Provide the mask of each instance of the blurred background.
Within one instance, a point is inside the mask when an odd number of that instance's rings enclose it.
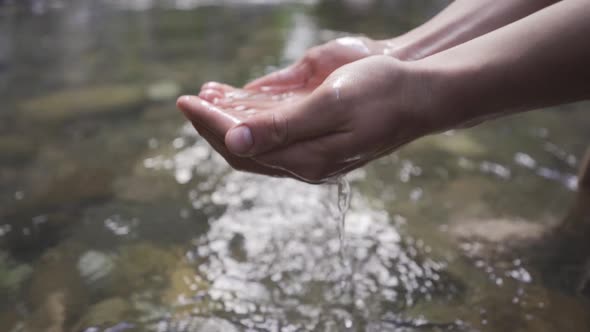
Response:
[[[587,102],[497,120],[472,129],[423,138],[347,176],[352,186],[352,205],[347,214],[343,243],[338,239],[338,187],[332,184],[317,186],[235,172],[200,138],[174,107],[177,95],[197,92],[203,82],[214,80],[237,85],[293,62],[312,46],[344,35],[363,34],[373,38],[389,38],[407,31],[440,11],[449,2],[433,0],[337,0],[299,1],[259,0],[0,0],[0,331],[88,332],[153,331],[339,331],[511,331],[520,332],[589,331],[590,260],[588,191],[577,187],[577,170],[590,136]]]

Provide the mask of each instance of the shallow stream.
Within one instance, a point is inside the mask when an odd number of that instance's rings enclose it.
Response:
[[[31,1],[0,1],[0,288],[0,331],[84,332],[157,331],[217,332],[248,331],[360,331],[429,332],[442,331],[521,332],[590,331],[590,240],[590,192],[577,189],[576,173],[590,138],[590,105],[583,103],[539,111],[422,139],[347,176],[352,197],[343,229],[338,227],[348,202],[337,197],[347,186],[332,184],[316,186],[289,180],[263,177],[232,171],[174,108],[176,95],[196,92],[204,81],[214,80],[239,84],[298,59],[309,46],[354,32],[377,38],[392,36],[418,24],[445,6],[443,1],[248,1],[113,1],[109,0]]]

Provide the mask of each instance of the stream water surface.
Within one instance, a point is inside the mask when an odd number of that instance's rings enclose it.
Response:
[[[97,0],[9,1],[0,1],[0,282],[0,331],[83,332],[159,331],[163,332],[302,331],[436,332],[440,331],[521,332],[590,331],[590,240],[590,190],[577,187],[577,172],[590,138],[590,105],[584,103],[543,110],[418,140],[392,154],[348,174],[344,180],[319,186],[232,171],[174,108],[177,95],[197,92],[203,82],[214,80],[239,85],[299,58],[309,46],[351,34],[363,33],[375,38],[394,36],[424,21],[447,3],[433,0],[391,1],[123,1]]]

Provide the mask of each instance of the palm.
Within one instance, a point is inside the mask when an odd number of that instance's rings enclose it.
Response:
[[[205,138],[217,152],[221,154],[234,169],[275,176],[291,176],[289,172],[259,163],[250,158],[246,158],[235,155],[228,150],[224,140],[229,129],[253,116],[264,114],[274,119],[273,113],[280,112],[287,105],[301,102],[311,94],[311,90],[302,89],[286,92],[259,92],[237,88],[220,83],[210,82],[203,86],[198,98],[193,97],[185,102],[178,100],[186,106],[180,106],[201,136]],[[193,109],[187,105],[194,105]]]
[[[199,97],[221,107],[238,119],[251,115],[257,112],[275,107],[286,102],[292,102],[306,96],[323,83],[325,79],[340,67],[374,54],[381,54],[385,47],[380,43],[366,38],[344,37],[310,49],[303,58],[291,66],[258,79],[246,85],[244,89],[240,89],[224,84],[212,82],[206,84],[202,87]]]
[[[244,120],[249,117],[260,112],[269,110],[288,103],[292,103],[301,100],[310,94],[313,90],[309,89],[301,88],[289,91],[257,91],[238,88],[229,85],[213,82],[208,82],[202,88],[199,97],[213,104],[237,119]]]

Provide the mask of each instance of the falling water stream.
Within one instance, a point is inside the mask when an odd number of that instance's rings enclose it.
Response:
[[[352,278],[352,273],[348,258],[347,251],[346,237],[345,233],[346,215],[350,207],[351,197],[352,193],[351,192],[350,184],[344,176],[341,176],[336,179],[337,187],[337,202],[338,212],[336,218],[338,235],[339,237],[339,253],[341,266],[344,272],[344,276],[342,282],[342,289],[345,294],[350,286],[350,282]]]
[[[352,193],[349,181],[347,180],[345,176],[338,176],[329,180],[330,184],[336,185],[337,195],[337,199],[336,210],[334,215],[334,219],[336,222],[339,244],[339,260],[342,273],[338,287],[338,290],[341,297],[345,297],[349,294],[352,283],[352,269],[350,265],[349,258],[347,251],[346,232],[346,215],[349,210],[351,201]],[[344,324],[345,328],[349,329],[353,326],[353,322],[349,319],[345,319]]]

